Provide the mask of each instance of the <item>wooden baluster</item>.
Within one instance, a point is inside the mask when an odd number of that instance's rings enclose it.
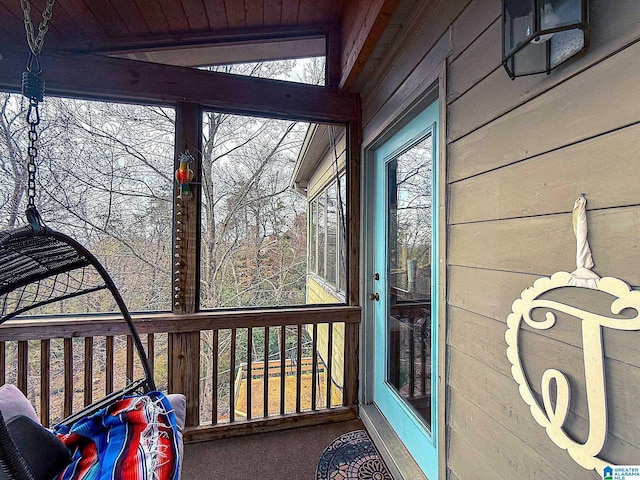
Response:
[[[147,335],[147,356],[151,373],[155,378],[155,336],[152,332]]]
[[[409,398],[413,398],[415,395],[415,375],[416,377],[415,365],[415,317],[413,313],[410,313],[409,323],[410,327],[408,332],[409,354]]]
[[[73,413],[73,391],[74,387],[73,382],[73,372],[74,368],[73,355],[73,338],[64,338],[63,354],[64,362],[64,407],[63,414],[65,418],[69,416]]]
[[[302,384],[302,325],[297,325],[297,358],[296,381],[296,412],[299,413],[301,412],[301,398],[302,394],[301,390]]]
[[[343,387],[343,406],[352,406],[356,405],[357,399],[358,377],[358,368],[359,328],[359,324],[354,322],[346,322],[344,329],[344,363],[343,370],[344,374]]]
[[[0,341],[0,385],[4,385],[6,382],[6,341]]]
[[[219,360],[218,356],[219,346],[219,330],[213,330],[212,349],[212,390],[211,394],[212,400],[212,424],[215,425],[218,421],[218,378]]]
[[[285,414],[285,395],[286,373],[285,369],[286,363],[286,327],[281,325],[281,335],[280,354],[281,366],[280,370],[281,374],[280,379],[280,414],[283,415]]]
[[[236,329],[232,327],[231,332],[230,361],[230,371],[229,375],[230,379],[229,410],[229,417],[231,423],[235,421],[235,372],[236,350]]]
[[[264,357],[263,380],[263,390],[263,415],[266,419],[269,415],[269,328],[268,326],[264,328]]]
[[[312,381],[311,404],[311,410],[314,411],[316,410],[317,381],[317,337],[318,327],[317,323],[314,323],[312,329],[312,354],[313,358],[312,365]]]
[[[43,339],[41,343],[40,374],[40,420],[43,426],[48,428],[50,424],[50,339]]]
[[[84,405],[87,406],[93,402],[93,360],[94,348],[93,337],[85,337],[84,342]]]
[[[333,322],[329,322],[327,328],[328,326],[328,337],[327,350],[326,369],[325,373],[326,385],[326,407],[331,409],[332,405],[332,369],[333,347],[333,334],[334,326]]]
[[[252,372],[252,361],[253,339],[253,330],[250,326],[247,330],[247,367],[246,371],[247,379],[246,393],[247,403],[247,418],[248,420],[252,418]]]
[[[126,338],[126,375],[127,383],[131,382],[135,379],[134,374],[134,354],[133,339],[129,334]]]
[[[28,341],[18,341],[18,359],[17,386],[27,397],[27,389],[28,367]]]
[[[105,377],[105,394],[108,395],[114,391],[114,336],[107,336],[105,344],[106,354]]]
[[[428,322],[425,321],[422,325],[420,337],[421,364],[421,386],[420,390],[423,397],[427,394],[426,382],[427,372],[427,345],[425,342],[427,341],[426,330]]]

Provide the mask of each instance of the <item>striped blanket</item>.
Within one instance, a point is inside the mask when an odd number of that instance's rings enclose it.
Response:
[[[77,422],[68,431],[57,431],[58,435],[72,452],[72,462],[59,475],[56,480],[179,480],[180,460],[178,453],[178,435],[175,417],[170,404],[164,395],[158,392],[152,392],[145,395],[125,398],[98,412]]]

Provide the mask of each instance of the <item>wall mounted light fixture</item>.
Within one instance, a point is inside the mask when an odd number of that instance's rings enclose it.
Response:
[[[512,79],[516,77],[541,73],[548,73],[571,57],[586,49],[589,41],[588,14],[588,0],[503,0],[503,65]]]

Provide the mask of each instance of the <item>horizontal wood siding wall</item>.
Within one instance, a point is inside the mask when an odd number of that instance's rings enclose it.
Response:
[[[423,94],[427,85],[418,78],[431,78],[440,61],[447,60],[446,129],[447,161],[447,333],[446,478],[464,480],[501,479],[600,479],[598,474],[578,466],[565,451],[556,446],[534,420],[511,375],[504,336],[512,302],[539,277],[575,269],[575,244],[571,220],[572,204],[581,192],[587,195],[589,236],[598,274],[620,278],[635,286],[640,286],[640,66],[640,3],[635,0],[591,0],[591,46],[586,53],[548,74],[510,80],[501,65],[501,2],[497,0],[415,2],[414,11],[375,79],[369,80],[362,89],[364,145],[371,145]],[[602,455],[611,463],[635,464],[640,456],[640,346],[640,332],[604,332],[605,364],[609,394],[609,435]],[[582,443],[589,433],[580,326],[576,319],[569,319],[548,332],[523,333],[521,351],[534,385],[546,368],[558,368],[570,377],[572,392],[569,431]],[[606,299],[564,294],[563,300],[601,310],[610,305]]]
[[[346,166],[346,129],[338,128],[336,130],[337,139],[335,137],[336,147],[335,152],[331,149],[329,149],[313,174],[309,181],[307,196],[310,200],[327,187],[330,183],[336,179],[336,174],[343,172]]]

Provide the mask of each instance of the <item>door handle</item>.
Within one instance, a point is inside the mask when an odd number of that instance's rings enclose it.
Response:
[[[380,296],[378,292],[374,292],[376,293],[369,294],[369,300],[375,301],[379,301],[380,300]]]

